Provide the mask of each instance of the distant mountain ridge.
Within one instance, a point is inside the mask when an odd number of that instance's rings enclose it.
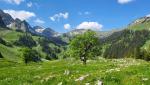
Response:
[[[75,36],[79,34],[82,34],[88,30],[86,29],[75,29],[65,33],[59,33],[50,28],[45,28],[40,26],[36,26],[32,27],[30,25],[26,20],[22,21],[19,19],[18,18],[14,20],[8,13],[4,13],[1,9],[0,11],[0,25],[3,27],[7,27],[14,30],[19,30],[23,32],[29,32],[33,34],[40,35],[38,36],[43,36],[55,42],[56,43],[62,44],[63,42],[63,44],[67,43]],[[150,21],[150,17],[145,16],[145,17],[140,18],[136,20],[130,24],[129,25],[127,28],[130,29],[134,29],[132,30],[139,29],[137,28],[143,29],[146,28],[150,29],[150,28],[148,28],[149,26]],[[118,32],[123,30],[125,29],[121,29],[121,30],[104,31],[96,31],[97,34],[100,39],[108,37],[112,35],[113,33]],[[146,23],[148,23],[148,26],[147,25],[145,25],[145,24]],[[142,28],[141,25],[142,27],[143,25],[143,28]],[[144,26],[146,26],[147,26],[147,27],[145,27]]]
[[[10,29],[24,32],[27,32],[41,36],[43,36],[51,40],[56,43],[60,44],[64,43],[62,44],[66,43],[64,42],[60,39],[57,37],[61,34],[56,32],[50,28],[43,28],[39,26],[31,27],[31,25],[26,21],[25,20],[21,21],[21,20],[17,18],[18,19],[13,19],[9,14],[4,12],[1,10],[0,11],[0,26],[2,27],[6,27]]]
[[[0,17],[2,17],[2,19],[5,24],[5,26],[11,28],[9,29],[19,30],[25,32],[27,31],[32,33],[35,34],[42,36],[49,37],[53,37],[58,38],[64,35],[69,36],[67,37],[72,37],[76,35],[81,34],[87,31],[87,29],[75,29],[66,33],[59,33],[54,31],[53,29],[49,28],[44,28],[40,26],[36,26],[32,27],[30,25],[27,21],[23,20],[25,21],[22,21],[19,19],[18,18],[14,20],[8,13],[4,13],[1,9],[0,11]],[[99,34],[100,34],[101,37],[103,37],[103,33],[105,37],[107,33],[108,34],[113,32],[112,31],[110,32],[103,32],[105,33],[101,32],[96,32]]]

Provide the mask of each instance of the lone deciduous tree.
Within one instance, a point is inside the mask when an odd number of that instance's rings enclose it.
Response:
[[[69,50],[69,54],[73,57],[79,57],[82,62],[83,60],[83,64],[87,65],[86,64],[86,62],[88,58],[97,56],[98,53],[100,53],[99,48],[99,41],[98,37],[97,37],[95,32],[90,30],[89,30],[83,34],[81,34],[75,37],[70,43],[68,50]]]

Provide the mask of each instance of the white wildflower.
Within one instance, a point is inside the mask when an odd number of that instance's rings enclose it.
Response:
[[[85,85],[90,85],[90,83],[85,83]]]
[[[61,82],[56,85],[62,85],[62,82]]]
[[[75,80],[76,81],[81,81],[85,79],[85,78],[89,76],[89,74],[82,76]]]
[[[97,85],[103,85],[103,82],[99,80],[97,81]]]
[[[69,75],[70,73],[70,71],[69,70],[65,70],[64,75]]]
[[[144,78],[141,80],[146,81],[148,80],[148,78]]]

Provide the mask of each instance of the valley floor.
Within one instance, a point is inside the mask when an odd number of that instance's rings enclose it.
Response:
[[[104,82],[104,85],[149,85],[150,83],[150,62],[142,61],[144,60],[126,59],[102,59],[104,58],[97,60],[90,60],[88,61],[86,66],[82,65],[82,62],[72,59],[60,60],[41,62],[43,63],[32,63],[27,65],[9,62],[5,60],[0,59],[0,85],[99,85]]]

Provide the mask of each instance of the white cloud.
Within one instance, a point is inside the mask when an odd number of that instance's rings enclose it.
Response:
[[[30,3],[27,3],[27,7],[32,7],[32,2],[28,2]]]
[[[21,20],[26,20],[32,17],[33,17],[37,16],[32,12],[30,12],[22,10],[18,11],[9,9],[10,10],[3,10],[4,12],[9,14],[13,17],[11,18],[15,18],[13,19],[19,18]]]
[[[85,12],[78,12],[79,15],[90,15],[91,13],[87,11]]]
[[[134,0],[118,0],[118,3],[121,4],[126,4],[133,1]]]
[[[53,21],[59,21],[60,19],[61,18],[68,19],[69,15],[69,14],[70,13],[67,12],[63,13],[55,14],[55,15],[49,18]]]
[[[83,13],[86,15],[89,15],[91,13],[87,11]]]
[[[150,14],[149,14],[145,17],[150,17]]]
[[[8,3],[15,4],[19,5],[20,3],[24,1],[25,0],[2,0]]]
[[[37,18],[34,22],[38,24],[43,24],[46,23],[42,20]]]
[[[86,29],[97,30],[101,30],[103,26],[104,25],[97,23],[99,22],[83,22],[77,26],[76,29]]]
[[[71,25],[69,24],[64,24],[64,29],[69,30],[67,29],[71,29]]]

